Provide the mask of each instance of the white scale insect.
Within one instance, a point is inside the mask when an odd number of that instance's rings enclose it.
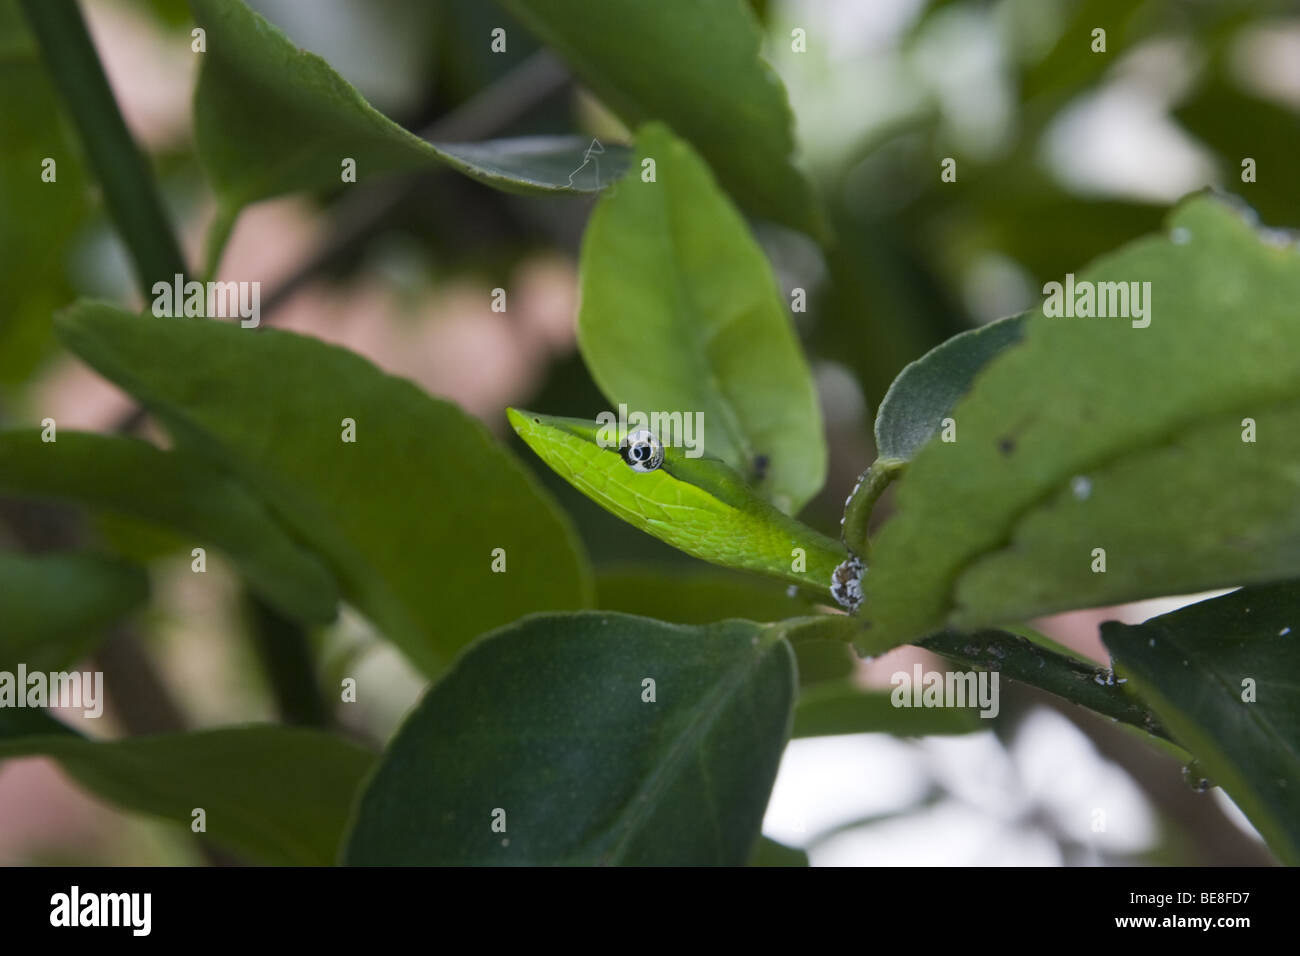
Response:
[[[664,461],[664,449],[662,444],[654,433],[644,428],[627,434],[620,445],[619,452],[625,462],[635,471],[645,473],[658,469]]]

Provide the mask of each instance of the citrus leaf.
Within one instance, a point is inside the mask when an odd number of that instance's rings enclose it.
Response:
[[[12,0],[0,1],[0,144],[0,256],[0,303],[0,382],[23,382],[53,346],[48,315],[71,297],[64,263],[67,251],[91,206],[82,155],[63,117],[63,112],[34,40]],[[45,181],[46,160],[53,160],[53,181]]]
[[[0,552],[0,670],[23,661],[31,671],[58,670],[87,652],[100,635],[99,631],[142,605],[149,596],[148,577],[136,566],[96,555],[84,554],[43,554],[30,556]]]
[[[688,565],[684,566],[627,566],[603,569],[597,573],[598,606],[602,609],[657,618],[671,623],[703,625],[733,618],[773,623],[796,615],[809,615],[815,610],[812,602],[775,584],[747,575]],[[809,640],[794,644],[800,686],[846,677],[853,671],[857,657],[843,641]]]
[[[222,211],[214,230],[218,245],[235,213],[245,204],[284,193],[341,185],[345,160],[354,160],[356,181],[380,174],[447,165],[487,185],[508,191],[544,194],[560,192],[579,193],[598,190],[614,180],[627,160],[625,147],[604,144],[602,156],[590,156],[591,138],[571,135],[451,144],[427,142],[379,113],[320,57],[301,49],[241,0],[190,0],[196,21],[207,33],[194,106],[199,156],[214,184]]]
[[[621,519],[679,549],[712,563],[772,576],[801,587],[824,600],[829,593],[833,572],[848,556],[840,544],[780,512],[757,495],[722,461],[708,457],[690,458],[680,449],[666,447],[663,467],[647,472],[637,472],[625,463],[612,436],[601,436],[602,426],[579,419],[562,418],[509,409],[509,420],[521,438],[556,472],[584,494]]]
[[[473,636],[531,611],[586,606],[590,600],[590,573],[571,525],[520,464],[457,406],[430,397],[410,382],[387,375],[358,355],[308,337],[275,330],[251,331],[217,321],[139,318],[104,304],[75,305],[55,318],[59,335],[70,349],[158,414],[186,448],[236,473],[299,535],[328,561],[349,599],[428,674],[438,673]],[[238,388],[231,388],[231,369],[238,370]]]
[[[808,855],[803,849],[788,846],[764,836],[759,841],[748,865],[760,867],[806,867],[810,865]]]
[[[633,411],[699,413],[704,450],[730,464],[787,513],[794,513],[822,487],[826,472],[826,451],[816,390],[768,262],[743,220],[715,185],[708,169],[688,146],[658,124],[649,124],[637,133],[638,156],[655,158],[656,181],[644,182],[638,167],[598,204],[584,236],[581,264],[581,304],[578,333],[583,358],[606,398]]]
[[[1300,332],[1293,307],[1300,294],[1300,252],[1289,237],[1260,232],[1235,209],[1211,197],[1188,200],[1171,216],[1169,236],[1142,239],[1100,260],[1073,283],[1150,283],[1147,316],[1059,318],[1030,313],[1025,319],[1025,341],[995,358],[955,409],[956,442],[928,442],[898,484],[897,512],[876,538],[866,582],[868,623],[894,640],[912,640],[945,625],[972,628],[1056,611],[1294,576],[1300,567],[1300,350],[1282,347]],[[1247,418],[1257,425],[1258,440],[1245,442]]]
[[[950,417],[953,407],[970,389],[976,375],[1001,351],[1019,341],[1023,333],[1024,316],[1016,316],[1000,320],[952,337],[903,369],[888,390],[879,407],[874,427],[878,456],[906,461],[914,457],[921,447],[940,431],[944,419]]]
[[[582,0],[503,0],[504,7],[565,59],[580,78],[631,128],[650,120],[662,120],[696,147],[743,206],[758,214],[823,238],[827,227],[808,181],[789,159],[794,150],[793,119],[781,80],[760,57],[761,30],[743,0],[661,0],[653,6],[631,0],[605,0],[597,5]]]
[[[190,828],[196,807],[204,810],[207,837],[258,862],[279,865],[330,865],[337,860],[339,843],[356,791],[374,763],[374,755],[339,737],[315,731],[269,725],[257,725],[109,741],[91,741],[71,732],[41,712],[29,711],[43,717],[43,732],[15,736],[13,724],[0,725],[0,759],[37,755],[54,758],[68,774],[89,791],[126,810],[167,819]]]
[[[396,735],[361,798],[345,861],[357,865],[522,864],[742,865],[751,857],[789,728],[794,692],[793,658],[789,646],[760,625],[735,620],[697,629],[612,613],[537,616],[482,638],[426,696]],[[653,680],[654,701],[647,700],[648,679]]]
[[[162,450],[136,439],[67,431],[57,432],[57,442],[42,442],[39,429],[0,431],[0,490],[1,494],[77,503],[98,511],[136,518],[193,537],[193,546],[216,546],[228,554],[254,590],[290,617],[310,623],[326,623],[334,619],[338,598],[336,581],[321,560],[294,540],[252,494],[216,466],[185,452]]]
[[[796,707],[792,736],[796,738],[859,733],[886,733],[901,736],[941,735],[962,734],[984,729],[992,724],[981,721],[976,710],[945,707],[896,707],[892,700],[893,692],[866,690],[847,680],[826,682],[802,690]]]
[[[1224,596],[1194,604],[1131,627],[1112,621],[1102,625],[1102,636],[1117,665],[1184,746],[1245,813],[1281,860],[1290,865],[1300,864],[1300,689],[1295,675],[1300,672],[1300,585],[1289,582],[1243,589]]]
[[[812,607],[808,601],[790,595],[780,585],[742,574],[686,564],[682,566],[617,566],[598,570],[597,579],[598,606],[602,609],[657,618],[671,623],[706,624],[729,618],[741,618],[761,622],[771,622],[811,613]]]

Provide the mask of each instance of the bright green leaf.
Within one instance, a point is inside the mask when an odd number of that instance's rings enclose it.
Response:
[[[342,185],[345,159],[354,161],[356,182],[379,174],[447,165],[490,186],[520,193],[594,192],[616,179],[627,159],[626,149],[609,143],[602,154],[589,156],[590,138],[569,136],[454,144],[428,143],[380,114],[321,58],[301,49],[241,0],[191,0],[196,22],[208,32],[194,104],[197,142],[201,159],[213,181],[222,211],[208,258],[214,257],[235,214],[245,204],[283,193]]]
[[[309,623],[326,623],[334,618],[338,597],[335,579],[319,558],[290,537],[258,500],[218,467],[185,452],[166,452],[140,440],[61,430],[55,442],[42,442],[39,429],[0,431],[0,494],[73,502],[94,509],[143,520],[194,538],[190,546],[216,546],[231,556],[252,589],[289,616]]]
[[[602,507],[636,527],[688,553],[713,563],[768,575],[799,586],[825,600],[835,569],[847,556],[840,544],[787,516],[751,491],[739,476],[720,460],[708,457],[688,458],[682,449],[666,447],[664,466],[649,472],[636,472],[624,462],[616,444],[601,445],[600,428],[593,422],[511,410],[507,414],[517,433],[551,468]]]
[[[1296,337],[1295,302],[1300,299],[1300,254],[1293,242],[1261,233],[1226,203],[1202,196],[1183,205],[1170,220],[1170,236],[1140,240],[1097,262],[1074,280],[1080,282],[1150,283],[1149,326],[1134,318],[1054,318],[1033,312],[1026,318],[1024,343],[996,357],[955,409],[956,441],[927,443],[898,484],[897,512],[877,536],[866,581],[868,622],[897,641],[914,639],[950,623],[962,629],[1021,619],[1054,611],[1292,576],[1300,572],[1300,351],[1282,346]],[[1243,442],[1245,419],[1256,422],[1257,439]]]
[[[1173,732],[1174,737],[1195,756],[1213,780],[1234,799],[1284,863],[1300,865],[1300,688],[1294,677],[1300,670],[1300,586],[1292,583],[1247,588],[1163,615],[1131,627],[1112,621],[1102,625],[1102,637],[1120,669]]]
[[[48,315],[70,297],[65,271],[69,245],[89,209],[88,192],[81,154],[62,117],[63,113],[35,44],[13,0],[0,0],[0,151],[0,302],[0,382],[23,381],[52,345]],[[50,183],[41,179],[47,168],[55,178]],[[53,160],[53,168],[44,165],[46,160]]]
[[[207,837],[258,862],[279,865],[330,865],[336,861],[341,836],[357,789],[375,761],[372,754],[339,737],[314,731],[270,725],[219,728],[214,730],[109,741],[88,741],[45,717],[50,727],[42,733],[15,736],[13,724],[0,725],[0,759],[36,755],[51,757],[86,789],[126,810],[166,818],[190,828],[195,807],[206,812]]]
[[[707,166],[661,125],[651,124],[638,133],[638,156],[656,159],[657,180],[644,183],[635,164],[633,172],[599,203],[583,238],[579,344],[590,373],[611,403],[625,403],[630,411],[703,414],[699,439],[707,452],[728,462],[787,513],[794,513],[823,486],[827,454],[816,390],[770,266],[742,219],[714,183]]]
[[[458,864],[743,864],[750,858],[787,736],[794,693],[794,665],[789,646],[760,625],[735,620],[697,629],[612,613],[537,616],[481,639],[426,696],[396,736],[361,799],[345,860],[359,865]]]
[[[821,238],[827,227],[807,179],[790,163],[794,147],[791,112],[783,85],[773,70],[760,58],[760,30],[744,0],[658,0],[654,5],[630,0],[503,0],[503,5],[565,59],[583,81],[631,128],[651,120],[663,120],[696,147],[743,206],[757,213]]]
[[[29,556],[0,552],[0,669],[9,669],[21,660],[32,671],[57,670],[74,661],[91,647],[102,629],[146,602],[149,592],[148,578],[138,567],[92,554],[43,554]]]
[[[371,618],[422,670],[435,674],[475,635],[532,611],[586,606],[590,599],[590,573],[571,525],[527,473],[480,425],[451,403],[431,398],[408,381],[386,375],[360,356],[307,337],[274,330],[251,331],[216,321],[140,318],[101,304],[80,304],[60,314],[55,325],[69,348],[160,415],[182,444],[240,475],[296,533],[326,558],[342,583],[346,597]],[[344,442],[344,418],[355,422],[355,442]],[[505,574],[491,570],[496,556],[504,560]]]

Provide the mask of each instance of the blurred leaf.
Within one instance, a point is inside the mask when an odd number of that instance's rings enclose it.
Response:
[[[337,736],[267,724],[110,741],[91,741],[60,728],[36,735],[10,736],[12,728],[0,726],[0,759],[34,755],[51,757],[84,788],[126,810],[165,818],[190,828],[195,807],[206,812],[207,837],[258,862],[276,865],[330,865],[336,861],[340,839],[355,793],[374,762],[373,755]]]
[[[360,802],[345,861],[357,865],[516,864],[741,865],[751,857],[788,731],[794,692],[793,659],[788,645],[762,626],[736,620],[698,629],[605,612],[533,617],[481,639],[424,699],[393,740]],[[654,680],[655,702],[643,701],[646,678]],[[504,820],[504,832],[493,829],[494,817]]]
[[[149,583],[141,568],[92,554],[58,554],[22,555],[0,552],[0,670],[6,670],[21,661],[32,671],[60,670],[88,651],[100,637],[100,631],[142,605],[148,599]]]
[[[782,510],[793,514],[822,487],[826,472],[826,451],[816,390],[768,261],[743,220],[715,185],[706,165],[661,125],[651,124],[638,131],[638,156],[656,159],[656,182],[643,182],[634,163],[632,173],[596,207],[583,241],[579,346],[593,377],[611,403],[625,403],[631,411],[702,413],[704,448],[742,473]]]
[[[711,623],[730,618],[740,618],[761,622],[772,622],[811,612],[811,604],[803,598],[789,596],[781,586],[745,575],[698,566],[675,568],[647,566],[622,567],[599,570],[597,577],[598,605],[601,609],[658,618],[667,622],[694,625]]]
[[[902,736],[947,735],[974,732],[992,725],[979,719],[977,710],[946,707],[895,707],[892,701],[893,691],[874,691],[861,688],[849,681],[829,681],[801,691],[796,709],[792,736],[796,738],[859,733],[886,733]]]
[[[1247,196],[1265,220],[1291,226],[1300,226],[1300,184],[1292,173],[1295,157],[1300,150],[1300,115],[1295,110],[1244,94],[1221,80],[1206,85],[1174,111],[1176,119],[1217,154],[1223,176]],[[1248,157],[1255,160],[1256,183],[1242,183],[1242,161]]]
[[[14,0],[0,0],[0,145],[0,263],[0,369],[0,382],[22,382],[52,345],[49,314],[71,296],[64,267],[73,235],[89,209],[87,185],[79,151],[62,118],[61,108],[33,40],[22,21]],[[43,160],[54,159],[55,182],[43,182]]]
[[[70,349],[159,414],[181,444],[243,477],[293,530],[328,560],[349,599],[424,671],[434,675],[476,634],[532,611],[586,606],[590,599],[590,573],[572,528],[517,462],[490,438],[483,426],[450,403],[431,398],[409,382],[385,374],[360,356],[307,337],[273,330],[249,331],[228,323],[133,316],[101,304],[81,304],[60,314],[55,326]],[[505,549],[506,573],[493,573],[494,549]],[[355,443],[342,442],[343,419],[355,421]],[[239,388],[231,388],[231,369],[238,369]]]
[[[787,846],[765,836],[761,836],[748,865],[760,867],[809,867],[809,860],[806,852],[799,848]]]
[[[1277,347],[1294,334],[1294,303],[1300,296],[1300,259],[1295,246],[1256,232],[1235,210],[1208,197],[1181,206],[1169,223],[1178,242],[1156,236],[1130,245],[1088,268],[1076,281],[1149,281],[1153,303],[1149,328],[1134,328],[1128,318],[1051,318],[1029,313],[1024,344],[996,357],[955,411],[956,442],[927,444],[898,485],[897,512],[877,537],[866,580],[868,620],[877,633],[905,642],[950,624],[963,629],[1058,611],[1300,574],[1300,350]],[[1244,418],[1257,421],[1259,442],[1242,442]],[[1106,549],[1106,573],[1093,573],[1094,548]]]
[[[0,494],[71,502],[152,523],[194,538],[188,546],[214,546],[228,553],[251,587],[290,616],[309,623],[326,623],[334,619],[338,597],[336,581],[320,559],[289,536],[262,504],[218,466],[184,452],[167,452],[135,439],[61,430],[55,442],[43,443],[39,429],[0,431]]]
[[[553,469],[598,504],[634,526],[690,554],[713,563],[776,577],[826,599],[835,567],[847,557],[842,546],[776,509],[757,495],[723,461],[705,456],[691,460],[679,449],[666,446],[663,466],[650,472],[637,472],[625,463],[616,444],[602,445],[601,426],[581,419],[560,418],[509,409],[509,420],[521,438]],[[794,570],[801,558],[805,567]]]
[[[1102,625],[1102,638],[1119,666],[1170,729],[1249,818],[1284,864],[1300,864],[1300,688],[1294,678],[1300,671],[1300,585],[1289,583],[1249,588],[1192,605],[1132,627],[1111,621]]]
[[[909,247],[908,238],[920,222],[912,217],[856,222],[840,217],[836,222],[837,243],[827,254],[828,280],[818,292],[815,307],[816,323],[809,342],[819,355],[847,365],[856,374],[868,407],[876,407],[901,369],[953,332],[968,328],[970,323],[937,274],[929,256]]]
[[[195,128],[200,157],[213,181],[221,209],[207,255],[213,264],[235,215],[245,204],[284,193],[341,185],[344,159],[355,160],[357,181],[377,174],[447,165],[490,186],[511,191],[538,193],[595,191],[612,181],[627,153],[619,146],[607,145],[599,167],[585,161],[590,141],[587,137],[546,137],[536,141],[521,139],[472,144],[434,144],[422,140],[376,111],[320,57],[296,47],[283,33],[239,0],[191,0],[196,22],[208,32],[195,99]]]
[[[516,21],[495,4],[476,0],[442,0],[439,4],[441,17],[436,39],[439,55],[439,72],[437,90],[440,100],[446,97],[459,104],[520,66],[539,50],[539,45]],[[507,37],[506,50],[493,50],[491,40],[493,29],[505,29]]]
[[[994,356],[1019,341],[1023,333],[1023,315],[1001,320],[954,336],[903,369],[881,402],[874,426],[878,453],[880,457],[910,460],[928,440],[940,431],[943,419],[949,417],[954,406],[968,392],[975,377]]]
[[[604,0],[596,5],[583,0],[503,0],[501,4],[567,61],[577,74],[631,129],[649,120],[662,120],[695,146],[741,204],[753,212],[824,239],[826,224],[808,180],[790,163],[795,147],[788,99],[779,77],[760,57],[761,32],[752,13],[741,0],[661,0],[653,5],[629,0]]]

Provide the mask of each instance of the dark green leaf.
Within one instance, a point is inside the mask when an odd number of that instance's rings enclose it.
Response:
[[[206,812],[206,836],[261,863],[291,865],[330,865],[336,861],[340,839],[357,789],[375,761],[372,754],[336,736],[313,731],[269,725],[239,727],[111,741],[92,741],[71,733],[55,724],[35,735],[11,736],[15,729],[10,723],[0,727],[0,759],[33,755],[52,757],[85,788],[126,810],[161,817],[190,827],[196,807]]]
[[[1193,134],[1215,151],[1220,162],[1221,173],[1227,181],[1241,182],[1243,159],[1253,159],[1256,181],[1267,186],[1243,183],[1240,187],[1266,220],[1296,225],[1300,202],[1300,183],[1289,171],[1300,146],[1300,114],[1295,109],[1242,93],[1232,86],[1228,78],[1219,76],[1178,107],[1174,115]],[[1251,135],[1249,131],[1265,131],[1269,135]]]
[[[697,629],[612,613],[537,616],[481,639],[427,695],[393,741],[361,801],[345,859],[351,864],[744,864],[751,856],[788,731],[794,692],[793,659],[788,645],[762,626],[736,620]],[[654,680],[655,703],[642,700],[646,678]],[[504,812],[505,832],[492,829],[497,811]]]
[[[826,235],[825,223],[807,180],[790,162],[794,147],[791,113],[785,91],[775,72],[760,58],[760,29],[743,0],[661,0],[653,5],[629,0],[503,0],[503,5],[565,59],[575,71],[630,128],[651,120],[662,120],[697,148],[741,204],[754,212],[820,237]]]
[[[70,297],[64,266],[69,244],[90,208],[82,157],[62,118],[62,111],[34,42],[12,0],[0,2],[0,150],[0,304],[0,382],[24,381],[52,344],[48,315]],[[42,181],[43,161],[54,160],[55,182]]]
[[[1300,586],[1292,583],[1246,588],[1216,599],[1204,601],[1129,627],[1113,621],[1102,625],[1102,637],[1123,675],[1127,676],[1184,747],[1195,756],[1215,784],[1220,785],[1244,811],[1280,859],[1291,865],[1300,864],[1300,688],[1295,679],[1300,670]]]
[[[702,625],[733,618],[770,622],[812,613],[814,607],[805,596],[790,596],[785,588],[743,575],[706,568],[685,567],[625,567],[600,571],[597,576],[598,606],[603,609],[656,618],[673,623]],[[829,641],[802,641],[794,647],[800,684],[804,685],[848,676],[854,668],[856,657],[846,643]]]
[[[181,443],[242,476],[302,538],[324,555],[343,584],[345,596],[365,613],[427,673],[437,673],[474,635],[531,611],[585,606],[589,602],[590,574],[572,527],[516,460],[495,443],[481,425],[452,404],[431,398],[407,381],[388,376],[357,355],[311,338],[273,330],[252,331],[216,321],[139,318],[101,304],[80,304],[55,320],[62,339],[73,351],[162,416]],[[355,442],[343,442],[343,419],[355,421]],[[504,549],[505,573],[493,573],[494,549]]]
[[[612,182],[626,160],[625,148],[606,144],[598,165],[588,161],[589,137],[550,137],[456,144],[428,143],[380,114],[321,58],[300,48],[240,0],[191,0],[197,23],[208,32],[194,104],[198,152],[216,188],[221,209],[209,258],[214,257],[235,214],[245,204],[283,193],[341,185],[344,159],[355,160],[357,182],[379,174],[447,165],[490,186],[513,191],[542,193],[595,191]]]
[[[801,691],[795,714],[792,736],[796,738],[857,733],[887,733],[902,736],[962,734],[984,729],[992,724],[978,718],[978,710],[941,707],[896,707],[892,701],[893,692],[866,690],[849,681],[830,681]]]
[[[787,513],[794,513],[821,488],[826,473],[826,454],[816,390],[768,261],[742,219],[714,183],[708,169],[690,148],[657,123],[638,132],[638,157],[654,157],[657,171],[655,182],[643,182],[638,167],[599,203],[583,239],[579,344],[591,374],[612,404],[625,403],[630,411],[702,413],[704,450],[726,461]]]
[[[80,432],[59,431],[55,442],[42,442],[39,429],[0,431],[0,494],[74,502],[95,509],[143,520],[193,538],[190,546],[215,546],[227,552],[255,591],[292,617],[311,623],[326,623],[334,618],[338,595],[334,578],[318,557],[291,538],[264,506],[219,467],[184,452],[166,452],[139,440]]]
[[[597,576],[598,605],[601,609],[658,618],[667,622],[694,625],[712,623],[730,618],[769,622],[811,613],[812,606],[806,599],[788,595],[785,587],[741,574],[694,565],[678,567],[623,567],[600,570]]]
[[[759,842],[749,862],[749,866],[768,867],[809,867],[809,860],[807,854],[803,849],[787,846],[765,836],[760,838]]]
[[[22,661],[31,670],[57,670],[77,659],[95,643],[101,629],[141,606],[149,596],[148,577],[136,566],[90,554],[45,554],[30,556],[0,552],[0,670]]]

